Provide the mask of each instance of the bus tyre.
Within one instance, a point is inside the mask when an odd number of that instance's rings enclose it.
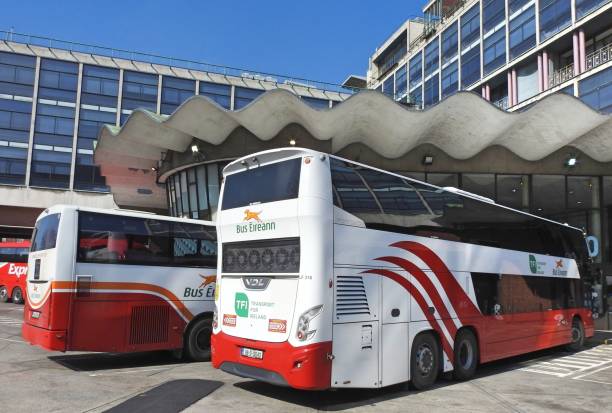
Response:
[[[458,380],[469,380],[475,373],[478,362],[478,345],[474,334],[468,329],[463,329],[458,332],[454,342],[454,378]]]
[[[12,302],[15,304],[23,304],[24,301],[23,296],[22,290],[18,287],[16,287],[13,291],[12,298]]]
[[[212,330],[212,318],[203,318],[196,321],[190,328],[187,334],[185,346],[185,351],[187,358],[193,361],[208,361],[211,355],[211,351],[210,347]]]
[[[575,317],[572,322],[571,335],[571,341],[566,347],[567,350],[574,352],[581,350],[584,344],[584,327],[582,321],[578,318]]]
[[[1,288],[0,286],[0,302],[2,302],[4,303],[8,301],[9,297],[8,290],[6,286],[2,286]]]
[[[438,375],[440,364],[439,348],[435,337],[429,333],[424,333],[417,336],[413,343],[410,362],[411,380],[413,386],[418,390],[423,390],[432,386],[435,382]]]

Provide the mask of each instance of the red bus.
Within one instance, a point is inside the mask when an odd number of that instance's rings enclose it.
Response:
[[[23,241],[19,242],[0,242],[0,302],[6,302],[10,300],[16,304],[23,304],[24,300],[24,293],[26,289],[27,268],[27,264],[30,242],[28,241]]]
[[[128,352],[156,350],[180,350],[191,360],[202,361],[209,359],[217,256],[215,227],[211,222],[168,217],[132,211],[99,209],[58,205],[45,210],[37,220],[32,240],[27,281],[27,299],[22,330],[25,341],[48,350],[63,351]]]

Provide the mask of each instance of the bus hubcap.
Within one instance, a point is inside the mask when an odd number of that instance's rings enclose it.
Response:
[[[576,325],[574,325],[572,329],[572,340],[573,342],[577,342],[580,341],[581,337],[581,333],[580,328]]]
[[[416,363],[419,370],[423,375],[429,374],[433,367],[433,353],[431,349],[428,345],[423,345],[417,350],[416,357]]]
[[[471,346],[467,341],[463,341],[460,345],[459,354],[459,361],[461,365],[464,369],[469,369],[473,362],[473,350]]]
[[[0,298],[5,298],[8,294],[7,290],[4,287],[0,289]]]

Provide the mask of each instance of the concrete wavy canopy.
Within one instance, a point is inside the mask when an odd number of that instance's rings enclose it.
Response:
[[[316,110],[290,92],[278,89],[264,93],[246,107],[237,111],[226,110],[204,96],[195,96],[187,100],[170,116],[157,115],[145,110],[135,110],[123,127],[105,126],[101,131],[95,153],[95,161],[101,168],[119,204],[119,192],[128,191],[125,175],[129,168],[147,170],[157,166],[163,151],[185,152],[195,139],[214,145],[221,145],[237,127],[243,127],[262,141],[272,140],[287,125],[298,124],[308,131],[315,139],[331,142],[332,153],[336,153],[351,144],[360,143],[370,148],[384,158],[395,159],[424,144],[434,145],[454,159],[465,160],[492,146],[504,147],[526,161],[537,161],[564,147],[574,147],[598,162],[612,162],[612,116],[599,113],[572,96],[558,93],[544,98],[522,112],[505,112],[472,92],[460,92],[425,110],[415,110],[399,105],[386,96],[376,91],[361,91],[332,109]]]

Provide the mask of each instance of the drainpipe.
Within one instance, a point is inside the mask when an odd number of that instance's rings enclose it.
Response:
[[[487,101],[489,101],[491,100],[490,91],[490,85],[488,84],[486,84],[485,91],[486,96],[485,97]]]
[[[544,50],[542,55],[543,73],[543,89],[544,91],[548,89],[549,87],[549,75],[548,71],[549,67],[548,55],[546,50]]]
[[[510,69],[507,73],[507,78],[508,98],[508,105],[509,107],[513,106],[513,93],[512,78],[511,71]]]

